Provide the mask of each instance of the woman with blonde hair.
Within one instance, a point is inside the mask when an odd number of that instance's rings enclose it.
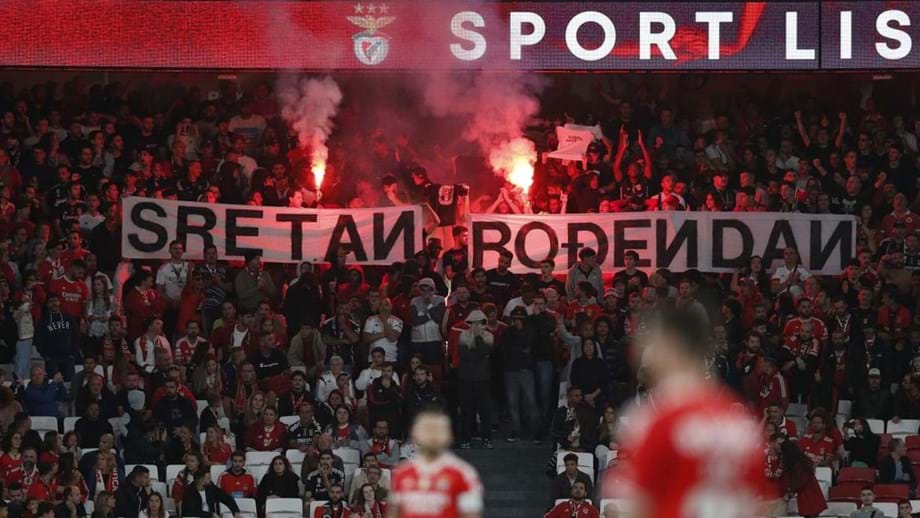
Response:
[[[102,492],[107,491],[112,493],[116,493],[122,481],[120,479],[115,456],[111,451],[100,451],[97,456],[96,465],[93,476],[87,482],[88,489],[90,495],[97,495]]]

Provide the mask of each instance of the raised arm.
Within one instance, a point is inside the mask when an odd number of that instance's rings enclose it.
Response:
[[[628,134],[622,125],[619,131],[619,142],[613,165],[614,173],[614,178],[617,183],[621,183],[623,181],[624,175],[622,168],[622,163],[625,152],[628,145]]]
[[[649,153],[643,138],[642,131],[638,130],[637,138],[638,142],[642,155],[644,163],[644,167],[643,174],[647,181],[652,181],[652,164],[651,157]]]
[[[843,140],[846,129],[847,123],[847,116],[846,112],[841,112],[838,114],[839,120],[839,126],[837,135],[834,142],[835,146],[838,150],[842,148]]]
[[[801,138],[805,147],[808,148],[810,147],[810,139],[807,132],[802,119],[802,115],[801,111],[797,111],[794,113],[795,117],[798,131]]]

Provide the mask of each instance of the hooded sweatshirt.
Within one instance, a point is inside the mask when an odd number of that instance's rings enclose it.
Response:
[[[79,328],[75,320],[71,317],[59,312],[54,313],[48,312],[41,321],[36,331],[35,342],[36,347],[43,357],[74,357],[78,349],[78,338]]]

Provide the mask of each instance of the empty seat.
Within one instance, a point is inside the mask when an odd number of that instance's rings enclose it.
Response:
[[[807,405],[798,403],[790,403],[787,408],[785,414],[786,416],[803,417],[807,416]]]
[[[852,413],[852,401],[848,400],[839,400],[838,403],[837,414],[846,416],[847,418],[851,417]]]
[[[31,429],[38,431],[59,431],[58,426],[58,421],[57,417],[51,416],[31,416]]]
[[[76,422],[81,418],[78,416],[73,416],[71,417],[65,417],[63,421],[63,432],[66,433],[74,430]]]
[[[210,465],[210,471],[211,479],[213,484],[218,485],[218,480],[221,474],[226,471],[226,466],[222,465]]]
[[[920,435],[910,435],[905,438],[905,444],[908,450],[920,450]]]
[[[257,506],[255,499],[249,498],[236,498],[234,500],[240,510],[241,515],[245,518],[257,518]],[[225,505],[221,504],[221,518],[233,518],[233,515]]]
[[[303,516],[303,501],[298,498],[272,498],[267,500],[266,501],[266,515],[273,516],[292,514],[298,516]]]
[[[272,459],[280,454],[276,452],[266,452],[248,451],[246,454],[246,465],[251,466],[262,465],[267,466],[271,464]]]
[[[280,416],[280,422],[286,426],[289,427],[298,422],[300,417],[295,415],[288,416]]]
[[[841,469],[838,476],[838,483],[855,482],[865,484],[874,484],[876,477],[876,472],[874,468],[845,467]]]
[[[291,464],[298,464],[303,462],[305,458],[305,452],[302,452],[296,449],[288,449],[285,454],[286,458],[290,461]]]
[[[912,509],[912,514],[916,514],[920,513],[920,500],[910,500],[910,502]]]
[[[822,512],[820,516],[830,516],[837,517],[842,516],[849,517],[853,512],[857,510],[857,504],[852,502],[836,502],[832,501],[827,503],[827,509]]]
[[[851,502],[856,504],[861,502],[860,497],[861,485],[855,484],[844,484],[831,487],[829,491],[829,498],[831,501],[842,502]]]
[[[833,477],[832,469],[828,467],[816,467],[815,470],[816,477],[818,481],[825,481],[830,484],[832,481],[832,475]]]
[[[897,423],[889,420],[887,423],[886,432],[895,436],[905,437],[908,435],[916,435],[920,429],[920,420],[912,419],[905,419],[897,421]]]
[[[350,474],[354,472],[360,464],[360,451],[356,449],[344,447],[346,448],[337,448],[333,450],[333,454],[341,459],[342,459],[345,469],[346,474]]]
[[[206,400],[198,400],[196,401],[197,407],[197,413],[200,420],[200,418],[203,412],[209,405],[208,401]]]
[[[885,433],[885,422],[881,420],[877,419],[866,419],[866,422],[869,426],[873,433],[878,434]]]
[[[874,487],[874,494],[875,492],[877,502],[892,502],[896,503],[903,499],[905,500],[909,498],[909,490],[907,485],[901,484],[876,484]]]

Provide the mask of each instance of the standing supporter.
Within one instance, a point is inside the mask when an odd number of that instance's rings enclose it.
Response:
[[[430,370],[437,383],[441,378],[441,365],[444,359],[442,346],[443,338],[440,329],[440,324],[443,320],[446,309],[444,298],[434,294],[435,284],[430,278],[423,278],[418,283],[419,295],[411,300],[411,340],[412,354],[420,354],[424,365]]]

